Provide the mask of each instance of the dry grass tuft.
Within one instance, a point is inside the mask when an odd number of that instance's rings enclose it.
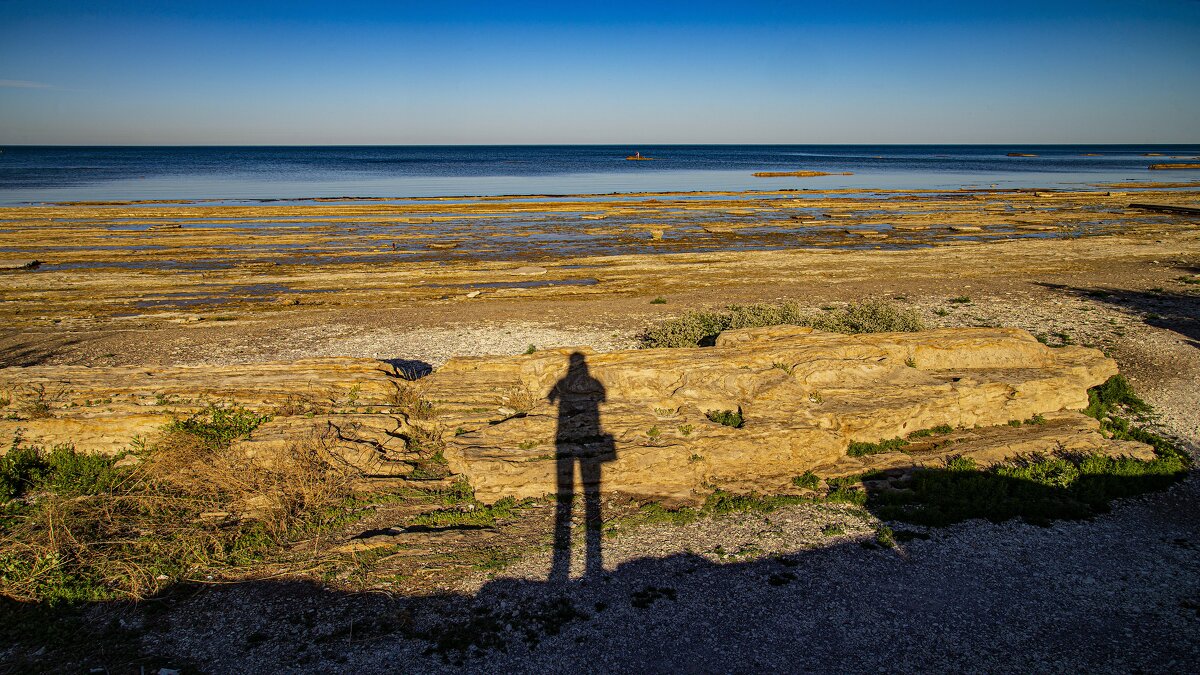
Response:
[[[390,406],[399,410],[413,419],[422,420],[432,419],[436,415],[436,410],[433,404],[424,398],[422,390],[418,386],[393,382],[394,390],[390,393],[386,402]]]
[[[18,413],[31,420],[49,418],[53,416],[50,403],[61,395],[57,396],[47,393],[44,385],[38,384],[29,387],[29,392],[17,406]]]
[[[513,388],[504,395],[502,399],[505,405],[515,410],[520,413],[527,413],[537,406],[545,398],[535,394],[527,389],[523,388]]]
[[[115,460],[56,449],[26,483],[25,495],[2,505],[0,517],[0,592],[22,601],[72,602],[145,597],[175,580],[253,576],[276,566],[286,568],[307,562],[286,551],[289,544],[301,537],[318,536],[340,517],[358,473],[336,458],[332,434],[317,432],[289,445],[268,463],[252,460],[234,447],[226,429],[205,429],[202,419],[169,425],[159,440],[144,449],[135,467],[116,467]],[[36,458],[37,449],[22,451]]]

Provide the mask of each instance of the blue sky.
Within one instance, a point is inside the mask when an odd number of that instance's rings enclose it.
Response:
[[[0,143],[98,144],[679,143],[1099,143],[1200,142],[1200,0],[951,3],[835,2],[504,2],[103,2],[0,0]]]

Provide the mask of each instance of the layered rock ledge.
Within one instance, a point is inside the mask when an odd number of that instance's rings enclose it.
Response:
[[[1148,445],[1105,438],[1094,420],[1077,412],[1088,404],[1087,390],[1117,373],[1116,364],[1097,350],[1073,346],[1050,349],[1022,330],[997,328],[945,329],[916,333],[832,334],[797,326],[726,331],[713,347],[595,353],[586,348],[544,351],[522,356],[454,358],[428,377],[409,383],[392,365],[368,359],[326,359],[235,367],[139,368],[31,367],[0,370],[0,392],[11,392],[0,432],[43,444],[72,443],[80,450],[111,452],[210,402],[237,403],[274,416],[236,446],[265,462],[286,461],[289,445],[314,435],[371,479],[467,478],[481,501],[551,495],[578,479],[604,491],[677,503],[696,503],[715,490],[778,492],[797,490],[792,479],[808,472],[827,478],[874,470],[939,465],[954,455],[972,457],[982,466],[1017,457],[1066,452],[1153,457]],[[908,445],[875,452],[851,452],[853,444],[871,443],[908,437]]]
[[[521,357],[453,359],[430,378],[425,387],[444,403],[446,424],[457,434],[446,437],[446,456],[453,470],[468,476],[480,499],[539,496],[555,492],[558,469],[569,470],[570,457],[597,458],[602,490],[683,502],[696,502],[716,487],[739,491],[773,492],[794,489],[792,479],[809,471],[825,477],[938,463],[955,454],[977,458],[981,466],[1032,453],[1081,452],[1153,457],[1148,446],[1103,438],[1095,421],[1077,412],[1088,404],[1087,390],[1117,373],[1116,363],[1096,350],[1080,347],[1048,348],[1022,330],[989,328],[850,335],[823,333],[799,326],[726,331],[711,348],[646,350],[593,354],[581,349],[576,361],[587,365],[569,373],[569,349]],[[851,457],[850,443],[873,443],[941,427],[950,429],[916,439],[901,451]],[[553,392],[560,398],[593,399],[599,412],[599,429],[554,405]],[[517,412],[510,403],[506,417],[472,413],[471,409],[491,411],[513,399],[532,403]],[[724,410],[740,413],[741,427],[732,427],[709,419]],[[1038,423],[1012,426],[1008,423],[1035,419]]]

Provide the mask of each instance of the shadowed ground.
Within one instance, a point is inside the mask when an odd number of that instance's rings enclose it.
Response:
[[[217,672],[275,670],[384,672],[441,670],[566,672],[582,670],[820,670],[912,672],[934,670],[1127,672],[1137,670],[1188,672],[1200,664],[1200,644],[1193,639],[1200,624],[1200,530],[1196,518],[1196,482],[1193,478],[1171,492],[1138,499],[1093,522],[1060,522],[1051,527],[973,522],[934,532],[930,540],[913,539],[894,550],[855,541],[749,563],[714,564],[704,557],[686,554],[629,562],[610,572],[566,584],[497,579],[473,596],[406,597],[334,592],[302,582],[261,582],[215,587],[177,587],[164,597],[106,615],[84,614],[76,624],[60,623],[53,630],[94,646],[86,664],[131,673],[144,663]],[[24,623],[40,612],[27,608],[4,619]]]

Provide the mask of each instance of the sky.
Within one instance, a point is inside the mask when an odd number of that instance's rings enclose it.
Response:
[[[223,144],[870,143],[1200,143],[1200,0],[922,2],[732,1],[379,2],[125,1],[0,0],[0,144]]]

